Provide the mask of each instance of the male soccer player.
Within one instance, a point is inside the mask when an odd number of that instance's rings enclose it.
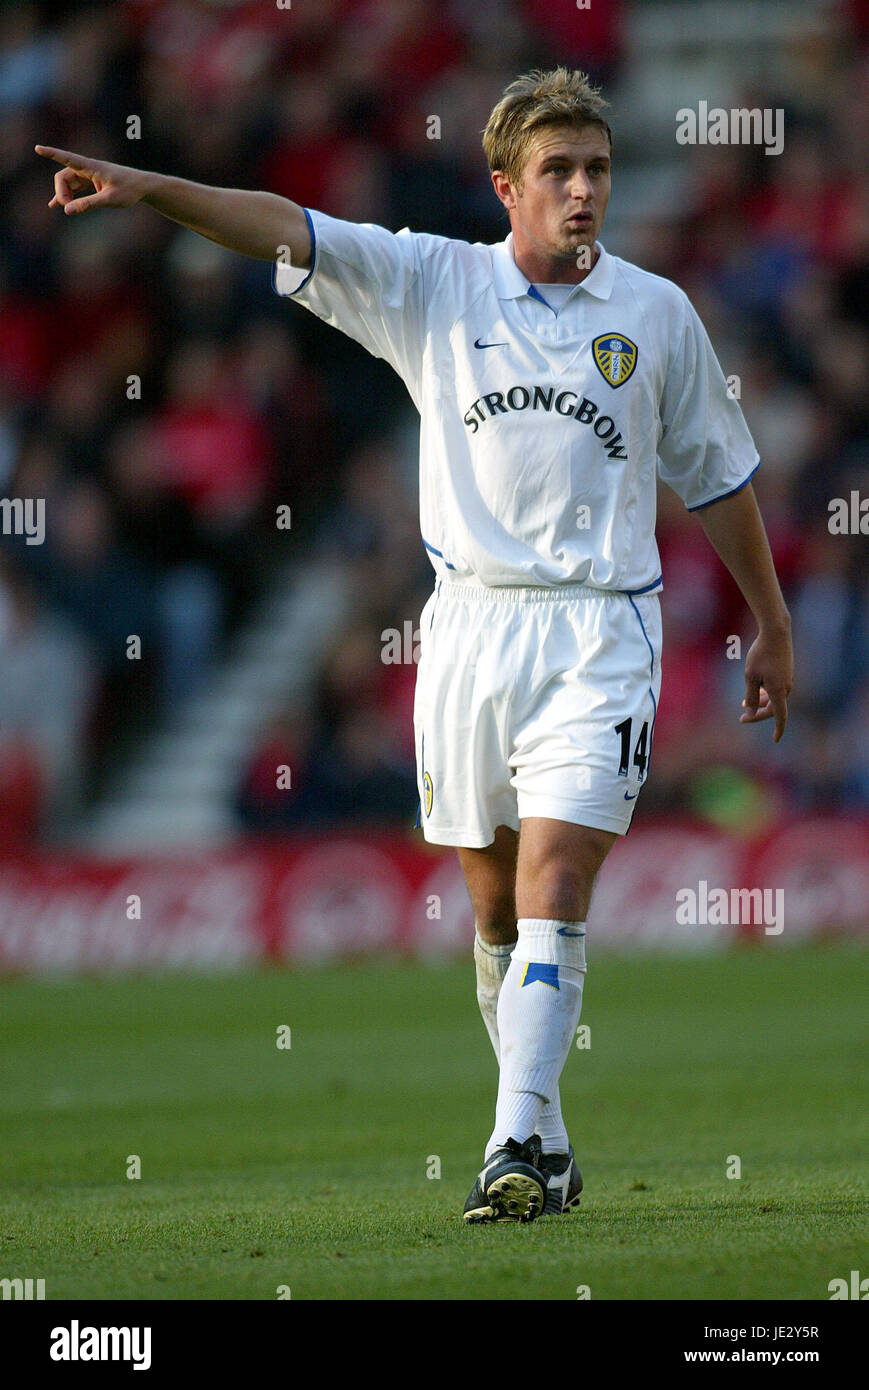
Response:
[[[494,246],[340,220],[270,194],[211,188],[37,146],[38,152],[61,163],[52,202],[72,216],[93,207],[145,204],[223,245],[276,263],[275,287],[389,362],[404,380],[421,417],[421,533],[438,579],[422,615],[415,717],[422,823],[427,840],[457,847],[475,913],[477,997],[500,1067],[494,1128],[464,1213],[466,1221],[523,1220],[570,1209],[583,1186],[561,1113],[558,1083],[579,1021],[586,964],[585,925],[595,875],[618,835],[626,834],[649,769],[661,676],[660,571],[655,538],[656,474],[678,493],[737,582],[759,625],[746,659],[743,723],[774,719],[774,741],[784,734],[792,675],[790,624],[751,484],[758,454],[697,315],[677,286],[607,253],[599,239],[610,191],[612,140],[601,97],[580,71],[531,72],[511,83],[492,112],[482,138],[495,192],[509,215],[511,234]]]

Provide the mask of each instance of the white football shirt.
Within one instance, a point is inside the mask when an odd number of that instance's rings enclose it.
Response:
[[[390,363],[405,383],[420,414],[420,504],[423,541],[439,577],[486,586],[540,586],[576,584],[631,593],[656,592],[662,585],[656,538],[656,470],[693,511],[745,485],[760,462],[753,441],[695,310],[677,285],[607,253],[599,242],[596,265],[561,307],[549,305],[514,263],[511,232],[503,243],[488,245],[346,221],[306,208],[314,255],[308,272],[277,263],[273,286]]]

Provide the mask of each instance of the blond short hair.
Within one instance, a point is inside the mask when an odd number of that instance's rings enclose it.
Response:
[[[561,66],[549,71],[536,69],[517,78],[508,85],[490,115],[481,137],[490,172],[501,171],[521,190],[522,177],[533,138],[540,128],[550,126],[570,126],[576,129],[589,125],[597,126],[606,133],[612,151],[612,132],[601,114],[608,104],[589,80],[587,74]]]

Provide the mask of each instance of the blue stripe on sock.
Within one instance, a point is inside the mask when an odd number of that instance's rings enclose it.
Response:
[[[554,964],[534,963],[528,963],[522,976],[521,987],[529,985],[535,981],[539,981],[559,990],[558,966]]]

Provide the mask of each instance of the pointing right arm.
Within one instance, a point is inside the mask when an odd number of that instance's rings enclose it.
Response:
[[[227,248],[258,259],[274,261],[281,247],[289,247],[291,265],[304,270],[311,266],[311,239],[305,214],[299,205],[270,192],[220,188],[91,159],[63,150],[37,145],[35,152],[64,166],[55,175],[55,193],[48,206],[61,207],[66,215],[75,215],[101,207],[130,207],[142,201],[166,217]]]

